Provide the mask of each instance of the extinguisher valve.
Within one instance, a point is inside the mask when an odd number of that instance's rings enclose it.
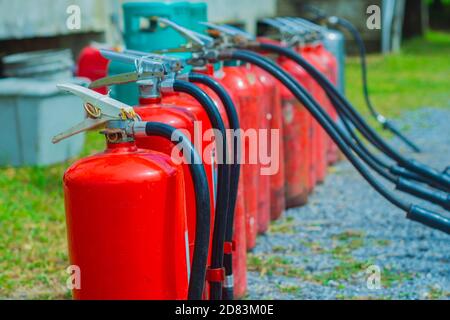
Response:
[[[52,140],[53,143],[57,143],[62,140],[79,133],[102,126],[109,124],[108,129],[104,132],[114,140],[121,136],[124,138],[130,130],[128,128],[132,122],[140,120],[140,117],[135,113],[133,108],[116,100],[79,85],[71,84],[58,84],[57,87],[61,90],[75,95],[81,98],[84,102],[84,108],[87,114],[86,119],[73,127],[55,136]],[[120,136],[118,130],[122,130]]]
[[[129,64],[135,66],[135,71],[106,77],[95,81],[91,83],[90,88],[95,88],[126,83],[135,82],[139,85],[140,96],[144,98],[151,98],[160,97],[162,89],[166,92],[173,91],[173,81],[178,73],[182,71],[186,63],[179,58],[164,56],[152,53],[148,53],[132,50],[116,51],[112,50],[100,49],[101,52],[104,57],[111,60]]]

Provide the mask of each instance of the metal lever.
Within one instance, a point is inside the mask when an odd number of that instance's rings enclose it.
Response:
[[[57,86],[59,90],[73,94],[81,98],[84,102],[84,108],[87,113],[87,117],[84,121],[53,137],[52,142],[57,143],[62,140],[84,131],[90,130],[106,123],[112,120],[139,120],[139,116],[135,113],[133,108],[116,100],[79,85],[71,84],[58,84]]]
[[[265,18],[260,21],[276,29],[281,33],[283,34],[287,34],[292,35],[296,33],[296,30],[293,30],[292,27],[287,26],[279,21],[276,20],[272,18]]]
[[[151,19],[160,23],[161,24],[165,25],[172,28],[185,38],[187,40],[192,43],[194,47],[204,47],[206,46],[205,39],[207,39],[202,36],[199,36],[199,34],[180,25],[168,19],[156,16],[155,16],[151,18]]]
[[[290,46],[294,43],[298,41],[299,41],[298,36],[298,29],[296,28],[292,28],[292,26],[287,25],[276,19],[270,18],[265,18],[260,21],[276,29],[280,32],[281,38],[281,40],[285,42]]]
[[[150,53],[151,54],[132,50],[127,50],[120,52],[111,50],[101,49],[100,51],[103,56],[108,59],[134,65],[137,71],[105,77],[92,82],[88,88],[94,88],[140,81],[141,80],[156,78],[160,79],[172,73],[176,73],[183,69],[184,65],[180,59],[172,57],[167,57]]]
[[[248,40],[255,40],[256,38],[256,37],[248,32],[245,31],[237,27],[230,25],[224,24],[223,26],[228,29],[235,32],[237,36],[238,35],[241,36],[247,39]]]
[[[130,72],[128,73],[124,73],[106,77],[98,79],[90,83],[89,88],[94,89],[107,86],[130,83],[154,77],[163,77],[165,73],[147,72],[138,73],[136,72]]]
[[[123,54],[134,56],[136,59],[151,58],[155,60],[156,61],[160,61],[162,62],[165,69],[165,72],[169,73],[172,72],[178,72],[182,70],[184,66],[185,66],[184,61],[177,57],[165,56],[153,53],[148,53],[140,51],[127,49],[122,51]]]
[[[324,32],[326,31],[326,27],[320,26],[305,19],[300,18],[296,18],[290,17],[292,18],[285,18],[301,26],[306,29],[308,29],[319,38],[323,38],[324,36]]]

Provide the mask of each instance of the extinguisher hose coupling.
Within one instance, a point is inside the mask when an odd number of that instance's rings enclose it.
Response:
[[[131,132],[132,130],[131,134],[135,137],[139,137],[137,138],[143,137],[147,135],[146,130],[146,128],[147,122],[141,121],[137,121],[133,123],[132,122]]]
[[[415,205],[412,205],[407,213],[406,217],[411,220],[419,222],[423,224],[432,228],[440,230],[450,235],[450,219],[432,211],[423,208]]]
[[[434,190],[423,185],[419,183],[413,182],[407,179],[402,178],[398,178],[396,183],[396,187],[398,190],[406,192],[419,197],[440,206],[445,209],[450,211],[450,195],[444,191]]]
[[[171,78],[168,78],[161,81],[160,85],[160,89],[161,93],[173,93],[174,91],[174,83],[175,79]]]

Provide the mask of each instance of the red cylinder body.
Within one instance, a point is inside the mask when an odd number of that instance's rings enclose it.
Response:
[[[195,134],[203,134],[203,132],[195,132],[194,125],[194,121],[198,120],[197,115],[184,109],[188,107],[189,102],[179,97],[177,104],[173,99],[171,103],[161,103],[161,99],[141,99],[140,106],[135,107],[135,111],[141,118],[144,121],[160,122],[168,124],[178,129],[183,130],[191,136],[191,142],[194,142],[193,138]],[[188,164],[183,164],[183,169],[185,178],[187,218],[188,224],[189,236],[190,256],[192,257],[195,240],[196,215],[195,196],[192,179]],[[136,145],[140,148],[158,151],[171,156],[173,150],[176,150],[173,143],[165,138],[154,136],[144,136],[136,139]],[[213,148],[209,154],[204,144],[200,150],[196,145],[198,154],[202,155],[210,191],[211,207],[211,220],[212,226],[214,221],[214,205],[215,201],[214,197],[216,188],[215,175],[215,166],[205,161],[205,157],[211,157],[214,152]],[[209,130],[211,126],[209,122],[204,121],[202,130]],[[212,227],[210,237],[212,240]]]
[[[258,233],[265,233],[268,229],[271,218],[271,179],[272,171],[270,167],[270,121],[272,104],[276,97],[278,90],[275,80],[265,71],[253,65],[249,64],[244,66],[249,77],[255,77],[255,86],[257,85],[261,93],[260,98],[260,103],[257,115],[258,119],[258,125],[257,129],[258,135],[258,163],[259,167],[258,188],[258,214],[257,218],[258,224]]]
[[[316,178],[317,182],[323,182],[325,178],[327,170],[327,151],[328,137],[323,129],[314,118],[312,120],[316,135],[313,154],[314,154],[314,161],[316,165]],[[327,68],[315,50],[315,46],[309,44],[299,48],[299,53],[310,63],[321,72],[326,75],[327,73]],[[315,81],[312,81],[310,92],[317,102],[328,112],[326,101],[326,94]]]
[[[222,71],[215,75],[229,92],[233,92],[234,96],[238,98],[240,126],[246,132],[242,136],[241,175],[244,183],[244,200],[246,223],[246,243],[247,249],[251,249],[255,246],[257,233],[258,191],[258,184],[259,172],[258,159],[251,158],[258,154],[257,146],[248,140],[252,138],[250,134],[257,135],[258,119],[255,115],[258,115],[259,103],[258,95],[261,93],[255,85],[256,77],[252,78],[245,70],[245,68],[233,66],[225,66]]]
[[[241,172],[235,209],[233,240],[235,243],[235,250],[233,254],[234,291],[236,297],[243,297],[245,294],[247,285],[246,250],[245,210],[244,199],[244,181],[241,167]],[[165,102],[179,105],[179,99],[189,99],[191,104],[183,106],[189,111],[196,114],[198,118],[209,123],[208,117],[202,106],[200,106],[196,100],[184,94],[175,94],[163,98]],[[224,108],[220,100],[215,93],[208,88],[202,85],[200,86],[213,100],[218,107],[226,127],[229,128],[229,122]],[[206,74],[214,77],[213,70],[210,65],[204,70],[195,70],[195,72],[205,73]],[[227,90],[234,102],[238,112],[239,112],[239,105],[233,91]],[[228,137],[228,142],[231,143],[231,136]],[[222,79],[216,78],[220,83]],[[229,149],[231,151],[231,145]]]
[[[269,177],[270,203],[270,215],[271,219],[276,219],[280,217],[286,205],[285,200],[285,173],[284,166],[283,121],[281,103],[281,95],[279,86],[277,80],[267,72],[257,67],[252,67],[261,83],[266,96],[262,124],[267,126],[268,132],[267,147],[262,149],[267,149],[267,155],[270,155],[271,161],[270,165],[271,169],[268,176],[262,176],[260,178]],[[267,164],[261,163],[262,170],[267,169]],[[260,138],[260,148],[262,142]]]
[[[77,62],[76,76],[80,77],[84,77],[89,79],[93,81],[107,76],[107,72],[109,60],[103,57],[100,52],[99,48],[92,46],[86,46],[80,53]],[[94,89],[94,90],[102,94],[107,94],[107,88],[105,87]]]
[[[318,43],[315,48],[324,65],[326,66],[327,70],[327,77],[336,87],[337,83],[338,71],[337,60],[332,53],[327,50],[322,43]],[[333,164],[339,160],[339,150],[337,146],[331,138],[327,136],[328,145],[327,152],[327,159],[329,164]],[[338,115],[329,98],[325,95],[325,105],[332,119],[336,122],[338,121]]]
[[[238,194],[236,201],[234,221],[233,240],[235,244],[235,249],[232,256],[233,262],[234,286],[234,294],[236,298],[239,298],[245,296],[247,285],[247,263],[246,225],[245,198],[245,185],[243,175],[244,169],[241,164],[240,179],[239,178]],[[215,73],[213,65],[208,65],[204,70],[196,70],[194,71],[204,73],[215,78],[218,82],[222,84],[233,101],[237,112],[240,114],[240,106],[237,94],[238,92],[230,89],[222,82],[224,74],[222,69]],[[215,99],[219,100],[215,94],[211,94],[214,101]],[[228,135],[228,140],[231,144],[231,135]],[[227,129],[229,126],[226,116]],[[232,150],[231,145],[230,146],[229,150]]]
[[[285,163],[285,173],[286,186],[285,190],[287,207],[293,207],[305,204],[309,193],[312,189],[315,183],[311,158],[311,154],[312,148],[315,142],[315,137],[311,131],[311,118],[308,112],[302,104],[293,96],[291,92],[280,83],[282,101],[284,136],[284,143],[285,151],[284,155]],[[311,84],[305,71],[290,59],[280,58],[279,61],[280,66],[310,90]]]
[[[173,163],[169,156],[156,152],[138,149],[134,143],[109,144],[104,152],[76,161],[64,174],[65,203],[70,263],[80,269],[80,289],[73,289],[74,299],[187,299],[189,258],[186,237],[187,230],[184,191],[185,190],[182,167]]]

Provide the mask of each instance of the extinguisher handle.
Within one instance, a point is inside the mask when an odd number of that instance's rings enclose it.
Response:
[[[152,17],[152,19],[175,30],[176,31],[187,40],[191,42],[195,45],[201,47],[205,47],[206,45],[205,40],[204,42],[205,36],[195,32],[176,23],[166,18],[160,17],[154,16],[156,17]]]
[[[138,120],[139,116],[134,111],[132,107],[109,97],[101,94],[79,85],[68,83],[70,84],[58,84],[57,86],[59,90],[76,95],[84,101],[84,107],[87,113],[87,118],[69,129],[53,137],[52,142],[55,143],[79,133],[92,129],[104,124],[109,121],[116,120]]]

